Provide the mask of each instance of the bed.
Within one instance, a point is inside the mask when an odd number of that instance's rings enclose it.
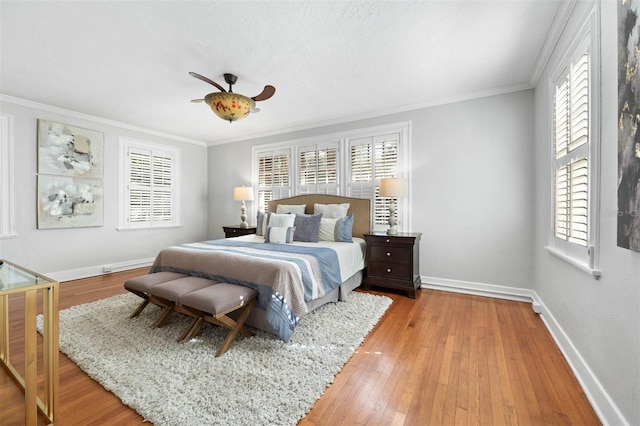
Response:
[[[366,249],[363,234],[370,231],[370,200],[321,194],[309,194],[282,199],[269,202],[270,224],[282,219],[283,215],[290,214],[296,217],[297,230],[304,241],[291,241],[291,235],[294,239],[297,231],[291,227],[267,226],[262,213],[258,213],[258,234],[224,239],[197,242],[165,248],[157,256],[151,268],[151,273],[170,271],[251,287],[258,292],[258,302],[245,324],[274,334],[284,341],[289,340],[297,324],[305,315],[324,304],[344,300],[350,292],[361,284],[364,274]],[[307,240],[305,223],[321,221],[313,211],[316,203],[325,208],[319,241]],[[325,232],[328,226],[333,227],[335,238]],[[333,238],[339,241],[326,241]]]

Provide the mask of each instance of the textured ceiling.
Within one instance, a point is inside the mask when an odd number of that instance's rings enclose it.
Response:
[[[82,2],[50,1],[21,2],[0,1],[0,95],[15,97],[212,144],[373,116],[530,87],[561,1],[532,0],[460,1],[212,1],[86,1]],[[262,110],[239,122],[229,123],[215,117],[206,105],[188,102],[217,89],[188,75],[189,71],[199,72],[226,87],[222,74],[229,71],[239,77],[233,91],[255,97],[267,83],[277,87],[274,97],[257,105]]]

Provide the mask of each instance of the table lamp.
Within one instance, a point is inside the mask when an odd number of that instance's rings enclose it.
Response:
[[[247,187],[244,186],[240,187],[234,187],[234,201],[242,201],[241,208],[241,219],[240,228],[248,228],[249,226],[246,220],[247,218],[245,201],[250,201],[254,200],[254,193],[252,187]]]
[[[397,198],[405,197],[407,194],[406,182],[404,178],[384,178],[380,180],[380,196],[393,198],[389,203],[389,220],[388,218],[389,228],[387,231],[387,235],[397,235],[398,231],[397,230],[396,203]]]

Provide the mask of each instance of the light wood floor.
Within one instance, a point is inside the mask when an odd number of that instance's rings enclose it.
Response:
[[[422,290],[415,301],[397,293],[373,292],[387,295],[395,301],[386,314],[345,366],[305,418],[299,422],[300,426],[329,425],[598,425],[599,421],[567,364],[541,321],[528,304],[445,292]],[[87,376],[65,356],[60,354],[60,404],[56,425],[141,425],[144,421],[136,412],[120,403],[118,399]],[[61,283],[60,309],[126,292],[121,285],[128,278],[146,273],[144,269]],[[0,426],[24,425],[22,392],[4,370],[0,367]],[[20,370],[23,362],[21,308],[23,304],[19,296],[13,296],[10,303],[12,363]]]

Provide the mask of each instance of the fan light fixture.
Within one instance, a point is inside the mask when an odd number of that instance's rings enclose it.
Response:
[[[245,96],[231,92],[214,92],[205,96],[205,101],[217,116],[227,121],[232,122],[242,119],[248,116],[255,107],[255,101]]]
[[[260,110],[255,107],[255,102],[269,99],[275,92],[275,88],[269,85],[265,86],[262,92],[258,95],[250,98],[232,91],[232,86],[237,82],[237,76],[227,73],[224,74],[225,83],[229,84],[228,92],[222,86],[208,78],[194,72],[190,72],[189,74],[216,87],[220,91],[207,94],[204,99],[195,99],[190,102],[206,102],[214,113],[219,117],[230,122],[240,120],[246,117],[252,112],[257,112]]]

